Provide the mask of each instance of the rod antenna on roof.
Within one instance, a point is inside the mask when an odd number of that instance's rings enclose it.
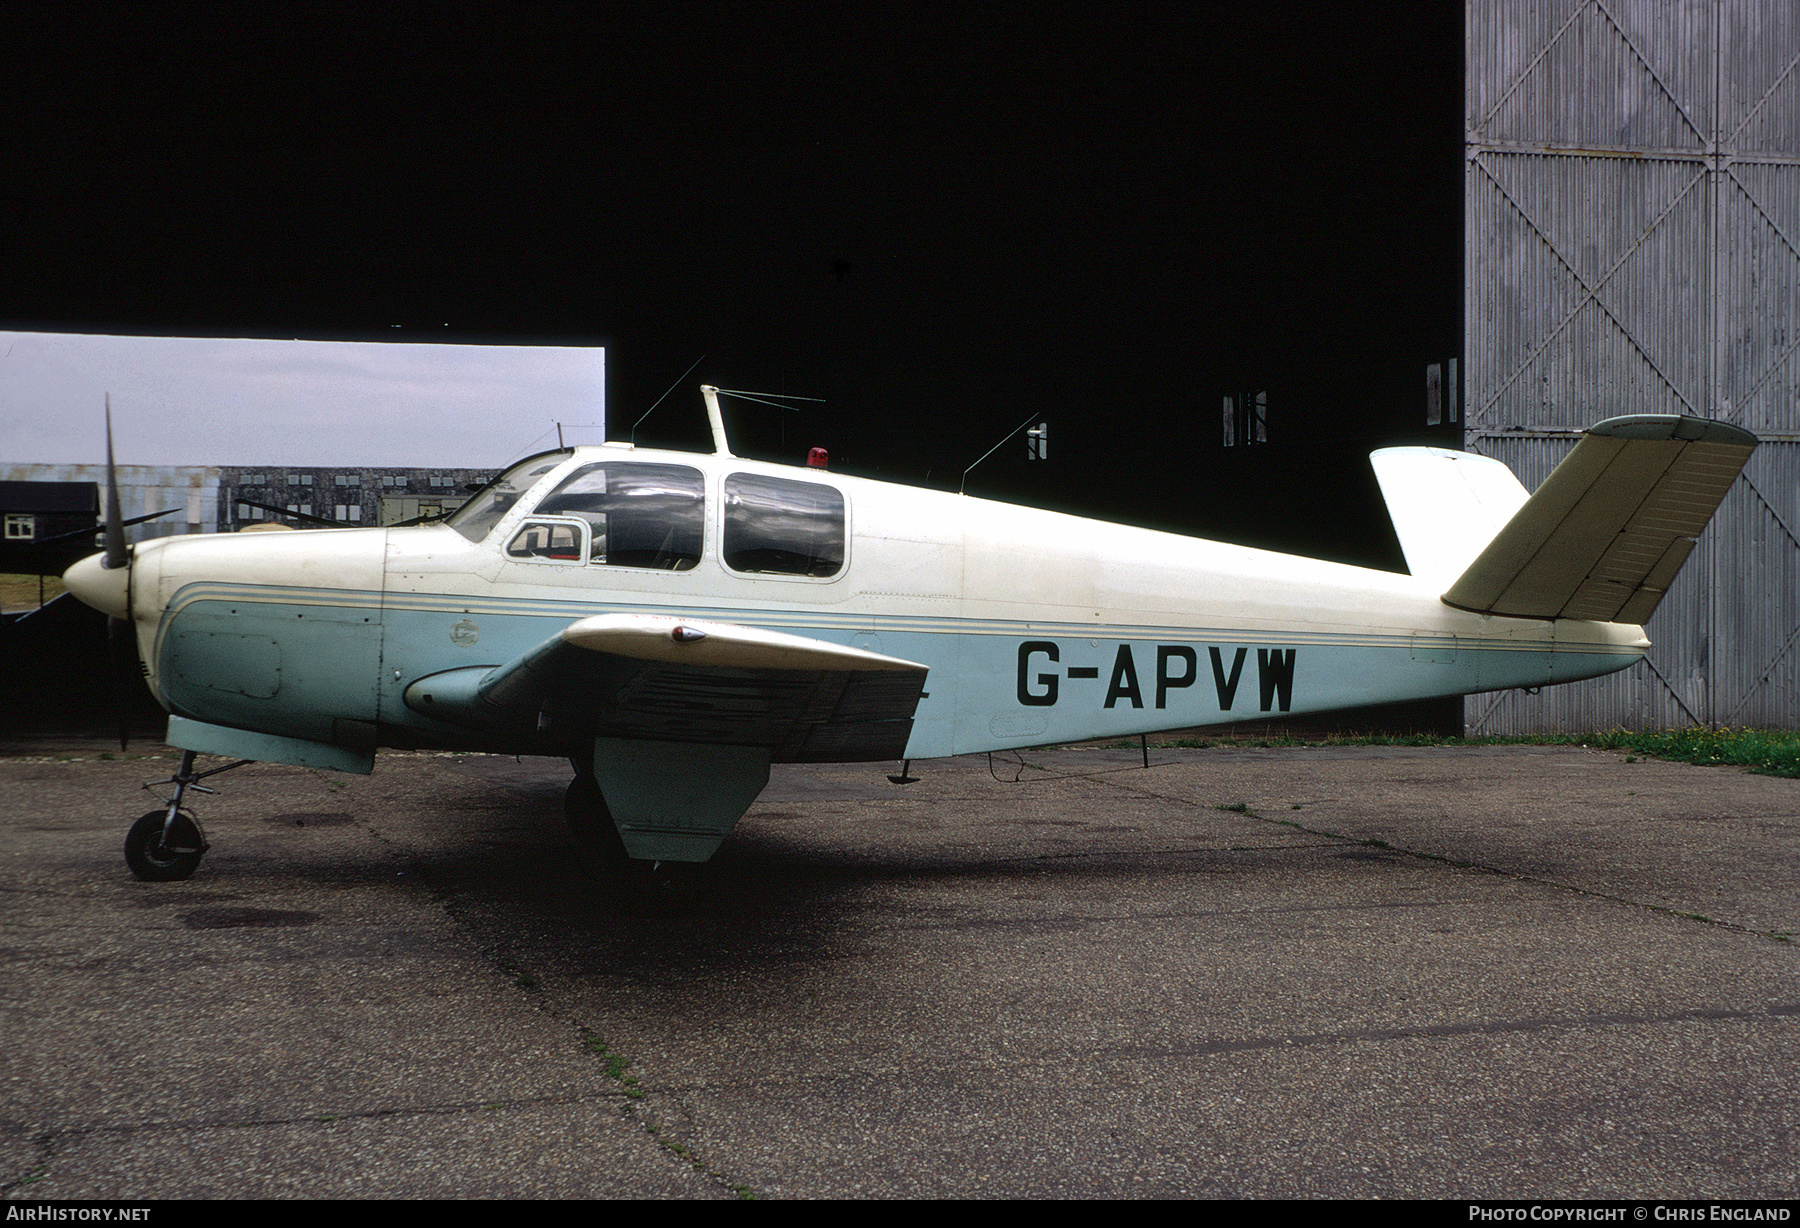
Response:
[[[673,383],[632,425],[630,436],[630,441],[635,447],[635,433],[637,428],[649,415],[692,371],[700,362],[704,361],[704,353]]]
[[[719,389],[711,385],[702,385],[701,389],[704,397],[714,442],[716,455],[729,458],[733,455],[729,450],[721,410],[718,399]]]
[[[764,399],[771,397],[778,397],[784,400],[799,400],[823,403],[824,399],[781,393],[755,393],[739,390],[721,389],[711,385],[702,385],[715,444],[716,454],[727,457],[732,456],[728,448],[718,397],[723,394],[798,412],[798,407],[782,404],[778,401]]]

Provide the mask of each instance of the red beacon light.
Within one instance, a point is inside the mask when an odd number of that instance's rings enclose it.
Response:
[[[808,467],[827,469],[829,464],[828,450],[821,447],[812,447],[809,451],[806,462]]]

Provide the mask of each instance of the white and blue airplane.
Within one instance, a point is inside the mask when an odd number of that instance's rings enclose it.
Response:
[[[518,461],[442,522],[417,526],[159,538],[127,547],[112,497],[104,552],[75,564],[64,577],[71,593],[133,629],[151,690],[169,712],[168,743],[185,751],[170,803],[132,826],[126,860],[140,878],[172,881],[194,873],[207,842],[182,797],[198,780],[196,753],[369,773],[378,747],[454,749],[568,757],[575,768],[566,813],[585,847],[646,868],[707,861],[766,784],[771,763],[912,760],[1592,678],[1630,666],[1650,647],[1643,626],[1758,441],[1739,427],[1690,417],[1622,416],[1595,424],[1534,494],[1501,463],[1467,453],[1406,446],[1371,454],[1411,575],[1320,561],[731,455],[711,387],[705,389],[717,448],[710,456],[606,444],[546,452]]]

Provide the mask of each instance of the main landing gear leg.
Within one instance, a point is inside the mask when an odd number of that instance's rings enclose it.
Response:
[[[157,783],[175,785],[175,792],[163,809],[147,813],[134,822],[127,835],[124,847],[125,860],[133,875],[141,880],[159,882],[184,880],[193,874],[208,846],[197,820],[182,804],[188,790],[211,794],[217,791],[198,783],[205,778],[253,762],[245,759],[201,772],[194,772],[195,751],[184,751],[179,768],[169,780]]]
[[[765,748],[626,740],[596,737],[592,759],[574,758],[576,777],[565,800],[565,813],[590,870],[600,861],[608,877],[621,877],[629,893],[642,903],[686,897],[693,891],[699,866],[710,858],[768,781],[770,752]]]
[[[652,910],[685,904],[694,890],[700,866],[694,863],[635,858],[629,854],[593,770],[578,760],[571,760],[577,772],[565,795],[564,818],[575,840],[578,859],[589,877],[609,888],[620,890],[628,906]]]
[[[598,876],[616,871],[629,860],[611,813],[590,765],[585,765],[578,759],[571,759],[577,773],[568,788],[564,802],[564,818],[576,841],[577,854],[585,869],[592,875]]]

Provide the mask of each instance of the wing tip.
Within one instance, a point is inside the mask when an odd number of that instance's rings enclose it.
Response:
[[[1743,428],[1721,421],[1681,415],[1624,415],[1603,420],[1588,428],[1586,434],[1625,439],[1648,440],[1666,440],[1730,445],[1754,448],[1759,442],[1758,437]]]

